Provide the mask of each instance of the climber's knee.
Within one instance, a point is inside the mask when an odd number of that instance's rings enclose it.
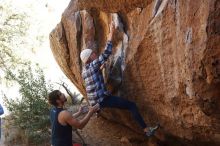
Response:
[[[134,110],[132,109],[137,109],[137,107],[136,103],[132,102],[130,102],[129,105],[129,109]]]

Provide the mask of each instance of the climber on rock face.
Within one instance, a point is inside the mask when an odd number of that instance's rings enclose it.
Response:
[[[81,120],[77,120],[76,118],[82,113],[82,109],[80,107],[79,111],[72,115],[70,115],[72,114],[63,108],[64,104],[67,100],[64,94],[62,93],[58,90],[53,90],[49,95],[48,99],[50,104],[54,106],[51,110],[50,115],[51,124],[52,130],[52,146],[72,146],[72,127],[82,129],[88,122],[91,116],[98,110],[99,110],[99,106],[98,104],[91,107],[89,107],[89,110],[86,116]]]
[[[137,108],[136,104],[123,98],[115,96],[112,96],[106,89],[106,88],[101,70],[102,66],[112,53],[112,40],[115,29],[115,25],[116,24],[112,23],[110,28],[110,32],[108,36],[108,40],[105,48],[103,53],[99,56],[94,52],[90,49],[85,49],[81,52],[80,57],[84,65],[82,73],[82,76],[84,80],[86,88],[87,96],[90,103],[90,105],[94,105],[98,103],[99,104],[101,109],[104,108],[114,108],[125,109],[129,110],[132,114],[133,117],[137,122],[143,129],[145,133],[146,136],[152,136],[158,128],[159,127],[158,125],[154,127],[148,127],[144,121]]]

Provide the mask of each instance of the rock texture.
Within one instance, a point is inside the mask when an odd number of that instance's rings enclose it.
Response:
[[[82,63],[79,57],[81,50],[88,47],[99,53],[103,50],[108,32],[108,27],[111,21],[114,21],[118,27],[117,32],[115,36],[113,54],[109,60],[104,74],[111,90],[115,93],[136,102],[144,118],[150,123],[160,121],[166,133],[189,140],[208,141],[220,142],[220,0],[202,0],[198,1],[192,0],[120,0],[116,1],[112,0],[72,0],[62,16],[62,20],[50,34],[51,48],[55,58],[63,71],[67,76],[75,85],[84,96],[85,90],[81,76]],[[112,110],[105,113],[112,120],[116,120],[132,128],[135,128],[129,114],[123,111]]]

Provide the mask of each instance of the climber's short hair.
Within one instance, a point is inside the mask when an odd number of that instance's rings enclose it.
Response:
[[[56,101],[57,100],[58,100],[61,95],[61,92],[59,90],[55,90],[51,92],[50,92],[48,96],[48,100],[49,104],[54,105],[52,106],[57,106],[58,105]]]

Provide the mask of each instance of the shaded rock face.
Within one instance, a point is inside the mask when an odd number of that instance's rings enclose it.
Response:
[[[51,48],[55,58],[63,71],[66,75],[75,85],[83,95],[86,95],[83,80],[81,77],[82,63],[79,57],[80,51],[86,48],[90,48],[98,53],[102,52],[106,42],[110,22],[113,20],[118,28],[113,41],[114,47],[113,54],[108,60],[106,69],[103,73],[109,85],[109,89],[115,92],[114,93],[137,103],[142,115],[148,123],[153,123],[159,120],[167,133],[189,140],[220,141],[220,0],[205,0],[201,1],[189,0],[121,0],[117,1],[109,0],[102,1],[98,0],[72,0],[62,16],[62,20],[50,34]],[[111,120],[116,120],[132,128],[136,128],[129,114],[125,112],[116,110],[107,111],[104,115]]]

